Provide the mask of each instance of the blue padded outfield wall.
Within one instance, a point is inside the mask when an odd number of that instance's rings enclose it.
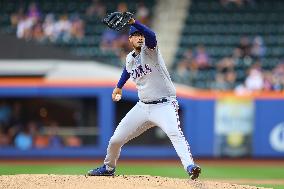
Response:
[[[256,99],[245,100],[247,101],[231,99],[224,101],[212,98],[191,98],[179,97],[179,103],[182,108],[183,118],[183,132],[189,142],[193,156],[198,157],[237,156],[268,157],[284,157],[284,98],[276,100],[264,99],[260,100]],[[65,157],[88,158],[101,158],[105,156],[108,141],[112,135],[115,122],[115,106],[110,97],[113,87],[91,87],[86,86],[74,87],[42,87],[30,86],[28,87],[0,87],[0,98],[22,97],[20,98],[43,97],[51,98],[54,97],[96,97],[98,100],[98,116],[99,138],[98,145],[78,148],[48,149],[42,149],[20,150],[10,147],[0,149],[0,158],[37,157]],[[121,158],[177,158],[176,152],[172,146],[126,146],[122,150]],[[137,101],[137,91],[125,90],[123,99]]]
[[[255,101],[255,124],[253,142],[254,147],[253,151],[253,155],[259,157],[284,157],[284,100],[282,99],[272,100],[262,99]]]

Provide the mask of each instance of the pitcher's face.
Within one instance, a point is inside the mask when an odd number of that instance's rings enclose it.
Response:
[[[129,40],[134,49],[139,50],[141,50],[142,45],[143,46],[145,39],[144,35],[138,32],[135,33],[130,36],[129,35]]]

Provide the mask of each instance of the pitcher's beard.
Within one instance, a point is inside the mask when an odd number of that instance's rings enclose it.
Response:
[[[141,51],[141,46],[139,46],[134,48],[136,49],[134,50]]]

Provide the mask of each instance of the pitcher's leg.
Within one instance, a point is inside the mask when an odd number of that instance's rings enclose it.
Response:
[[[189,145],[183,134],[183,133],[180,127],[180,123],[177,108],[178,105],[173,103],[173,104],[168,103],[166,104],[162,104],[158,106],[160,107],[156,107],[151,110],[151,115],[150,120],[157,124],[167,135],[171,141],[177,153],[180,158],[184,168],[186,170],[189,165],[193,165],[194,163],[191,153]]]
[[[127,114],[121,121],[115,131],[109,142],[107,150],[107,154],[103,163],[111,167],[116,167],[116,163],[120,155],[121,147],[127,142],[135,136],[137,136],[141,134],[143,130],[141,132],[143,125],[147,120],[147,115],[143,108],[136,104]]]

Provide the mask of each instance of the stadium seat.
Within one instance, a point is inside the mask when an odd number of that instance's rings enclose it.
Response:
[[[100,45],[101,37],[106,28],[106,26],[101,22],[101,18],[95,15],[91,16],[86,16],[85,14],[87,9],[91,4],[93,0],[75,0],[71,1],[67,0],[48,0],[50,1],[43,0],[33,1],[31,0],[21,1],[21,3],[14,3],[17,1],[11,0],[4,0],[0,2],[0,26],[1,31],[15,35],[16,29],[11,27],[10,19],[10,15],[17,12],[21,6],[26,11],[30,3],[35,1],[40,10],[42,19],[44,19],[45,15],[51,13],[55,15],[56,19],[62,15],[67,13],[69,17],[73,14],[78,15],[84,21],[85,25],[85,37],[80,40],[73,40],[68,41],[58,40],[55,43],[56,46],[69,49],[73,53],[77,55],[86,59],[91,59],[103,61],[115,65],[120,65],[116,63],[121,61],[114,53],[101,51],[99,47]],[[108,0],[106,1],[102,1],[106,8],[107,13],[116,11],[118,4],[122,2],[119,0]],[[135,12],[137,6],[137,2],[129,0],[124,1],[127,5],[130,12]],[[150,15],[155,4],[155,0],[148,0],[143,3],[149,9]],[[47,43],[44,40],[43,44]]]
[[[242,8],[232,4],[223,7],[219,1],[203,0],[192,0],[191,6],[188,9],[187,16],[185,20],[174,62],[176,65],[183,57],[184,50],[191,48],[194,52],[195,47],[200,44],[204,45],[211,59],[212,64],[214,65],[222,58],[226,56],[230,56],[238,45],[242,36],[246,36],[251,40],[256,36],[260,36],[263,38],[266,49],[265,57],[261,59],[263,68],[266,69],[272,69],[284,55],[284,51],[282,47],[284,43],[284,29],[283,25],[284,13],[284,1],[278,0],[267,1],[263,0],[255,1],[255,4],[250,4],[246,3]],[[200,71],[202,76],[197,76],[200,81],[190,84],[196,87],[208,87],[208,82],[213,79],[216,72],[215,68],[211,71],[203,70]],[[237,82],[241,82],[245,79],[247,66],[245,64],[241,64],[236,67],[237,71]]]

